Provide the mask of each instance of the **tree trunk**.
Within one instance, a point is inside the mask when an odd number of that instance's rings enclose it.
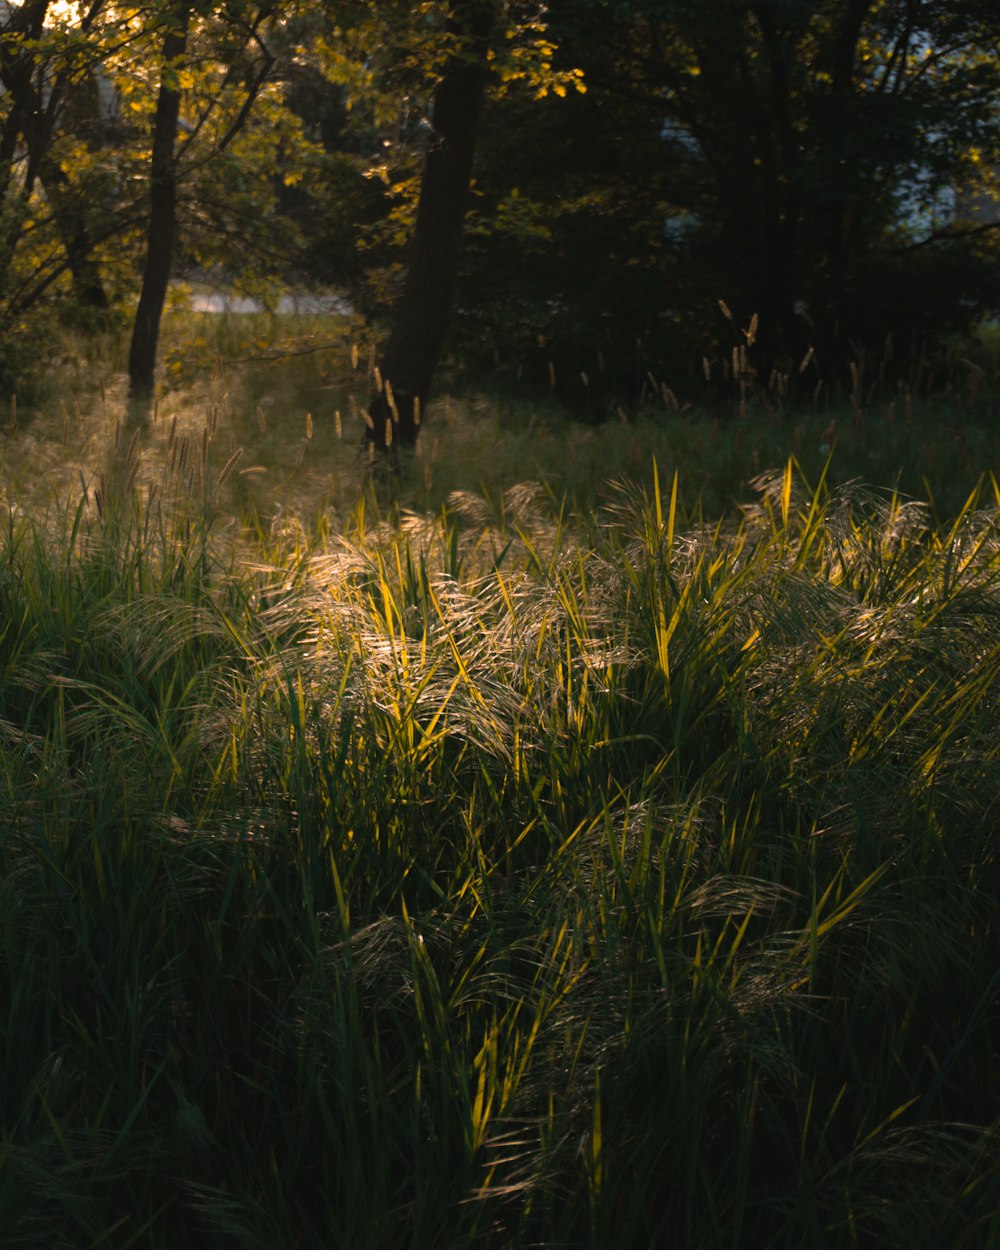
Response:
[[[77,304],[90,311],[105,312],[110,306],[99,267],[94,256],[94,241],[84,208],[75,198],[68,179],[62,167],[47,154],[42,166],[41,179],[67,259]]]
[[[175,11],[171,24],[164,34],[162,51],[163,65],[152,138],[150,185],[150,208],[145,266],[139,302],[133,326],[128,366],[130,395],[136,397],[149,396],[153,390],[160,323],[173,261],[176,240],[177,166],[175,149],[180,107],[180,93],[176,77],[176,64],[186,51],[188,32],[189,12],[185,6]]]
[[[9,13],[0,32],[0,84],[13,103],[0,129],[0,205],[2,209],[3,233],[0,239],[0,292],[6,290],[10,268],[24,225],[42,157],[51,142],[57,101],[51,97],[46,107],[35,79],[36,63],[31,54],[23,52],[19,35],[30,41],[41,40],[49,0],[28,0]],[[20,187],[13,175],[18,146],[23,141],[28,154]]]
[[[445,342],[457,275],[465,211],[472,175],[473,159],[482,105],[488,41],[495,16],[494,0],[455,0],[448,25],[460,43],[446,63],[433,99],[432,122],[434,134],[425,158],[407,278],[394,326],[380,363],[383,384],[369,409],[371,421],[366,440],[384,453],[392,445],[415,446],[420,419]]]

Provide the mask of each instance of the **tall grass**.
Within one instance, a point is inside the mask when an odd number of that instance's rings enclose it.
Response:
[[[569,509],[554,490],[523,484],[492,496],[459,491],[437,512],[378,511],[369,494],[335,532],[288,525],[235,545],[199,492],[91,494],[44,525],[12,514],[0,538],[0,1223],[5,1247],[387,1246],[983,1247],[1000,1240],[998,866],[995,845],[1000,769],[1000,499],[990,482],[945,527],[926,509],[889,494],[807,487],[792,469],[763,478],[740,523],[706,523],[667,477],[611,489],[595,509]]]
[[[952,359],[929,373],[923,361],[895,388],[859,370],[845,389],[824,387],[811,402],[790,400],[788,381],[767,387],[749,372],[706,361],[711,383],[697,370],[675,386],[642,370],[632,396],[597,400],[585,372],[548,404],[510,380],[507,390],[484,396],[480,377],[469,381],[454,363],[440,372],[438,393],[402,487],[410,506],[436,513],[456,490],[500,496],[513,480],[538,480],[576,512],[589,512],[612,479],[643,480],[652,457],[678,471],[684,496],[707,517],[719,517],[752,499],[751,483],[761,472],[792,457],[811,481],[825,471],[830,486],[869,481],[930,502],[938,520],[959,514],[972,481],[998,464],[996,368],[987,346],[955,346]],[[81,474],[93,487],[125,449],[138,426],[143,456],[137,481],[157,489],[178,443],[187,442],[190,462],[206,451],[211,477],[241,448],[241,462],[214,504],[240,520],[268,528],[280,513],[341,523],[357,501],[363,411],[374,393],[373,364],[378,354],[377,333],[356,317],[252,314],[200,314],[175,308],[166,315],[160,393],[151,414],[129,411],[123,365],[125,346],[111,337],[62,341],[63,354],[48,372],[43,399],[0,393],[0,501],[39,516],[74,490]]]

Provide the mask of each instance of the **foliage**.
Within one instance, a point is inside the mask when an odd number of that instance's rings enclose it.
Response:
[[[372,6],[340,5],[338,19],[316,38],[317,59],[327,80],[341,89],[347,116],[344,139],[359,143],[367,158],[366,178],[383,189],[385,212],[356,224],[356,245],[366,261],[365,281],[356,283],[355,296],[369,309],[383,312],[398,299],[407,246],[413,229],[420,186],[419,168],[428,145],[435,142],[430,116],[432,96],[450,56],[463,52],[461,35],[456,31],[449,3],[402,5],[386,3]],[[497,5],[494,32],[487,53],[490,98],[497,100],[528,98],[538,101],[587,91],[580,70],[557,63],[557,46],[549,37],[543,6],[516,3]],[[481,219],[478,231],[490,228]],[[498,221],[497,228],[503,231],[509,226]]]
[[[859,347],[871,352],[893,331],[901,356],[996,310],[997,237],[988,208],[982,221],[963,219],[963,206],[996,193],[997,141],[996,12],[975,2],[913,4],[683,3],[615,4],[582,0],[553,12],[551,36],[582,69],[590,93],[545,111],[526,104],[487,119],[482,150],[480,215],[489,222],[513,186],[538,205],[551,237],[514,243],[507,237],[474,248],[463,298],[472,331],[485,345],[517,335],[512,348],[541,377],[547,360],[531,346],[538,332],[583,356],[598,348],[611,357],[641,338],[658,369],[672,370],[683,355],[710,353],[723,337],[713,316],[716,300],[724,296],[744,322],[760,314],[756,354],[764,379],[775,365],[794,369],[812,344],[828,378],[844,376]]]
[[[0,1027],[0,1213],[7,1245],[292,1246],[329,1240],[360,1246],[683,1245],[693,1247],[990,1244],[1000,1198],[996,1063],[998,878],[992,812],[999,787],[1000,510],[994,483],[946,526],[893,496],[805,487],[790,468],[759,482],[759,502],[738,525],[698,526],[667,479],[619,491],[572,522],[558,500],[525,483],[492,498],[460,493],[437,516],[358,507],[344,533],[243,535],[241,555],[185,486],[190,460],[177,453],[152,502],[123,485],[37,525],[11,516],[0,539],[0,879],[4,994]],[[204,474],[207,498],[234,480],[231,464]]]
[[[608,407],[620,400],[637,348],[657,374],[729,347],[715,304],[725,297],[742,323],[760,315],[751,363],[763,382],[776,366],[792,378],[807,349],[829,382],[894,334],[898,364],[996,310],[997,91],[996,8],[979,0],[812,5],[776,0],[726,0],[718,5],[569,0],[558,6],[499,3],[454,341],[480,367],[496,357],[544,383],[550,361],[576,376],[596,352],[624,365],[607,383]],[[434,138],[427,115],[446,60],[459,47],[447,2],[313,5],[304,0],[279,12],[242,5],[194,5],[190,55],[172,70],[182,96],[180,236],[182,270],[209,269],[259,293],[281,281],[338,283],[369,314],[391,310],[403,285],[423,157]],[[133,300],[142,250],[163,5],[93,6],[76,12],[29,0],[5,34],[0,98],[3,246],[0,250],[0,314],[11,375],[23,372],[12,337],[35,335],[30,310],[52,301],[89,326]],[[106,111],[111,86],[120,110]]]
[[[193,5],[189,49],[181,65],[161,65],[163,33],[173,19],[163,6],[108,7],[98,3],[82,14],[53,17],[38,38],[5,42],[5,92],[0,97],[0,114],[5,142],[5,249],[0,266],[0,314],[8,331],[16,333],[22,320],[41,300],[80,301],[81,265],[98,286],[96,305],[128,303],[137,289],[149,192],[149,139],[161,77],[181,92],[181,137],[178,147],[184,263],[208,266],[221,263],[249,286],[287,261],[288,246],[277,242],[267,224],[281,185],[300,179],[310,148],[301,120],[286,107],[279,87],[266,81],[277,56],[267,45],[282,32],[275,18],[246,5]],[[22,79],[31,87],[26,99],[45,109],[45,131],[36,135],[22,120],[13,86]],[[48,17],[45,3],[34,7]]]

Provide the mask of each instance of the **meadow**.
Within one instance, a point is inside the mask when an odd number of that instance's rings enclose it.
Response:
[[[369,382],[348,323],[332,345],[285,364],[258,360],[239,374],[211,363],[167,392],[148,419],[130,418],[112,373],[96,387],[93,361],[5,431],[0,464],[0,1238],[9,1248],[529,1247],[987,1247],[1000,1244],[1000,808],[1000,513],[994,421],[968,421],[953,392],[915,405],[714,418],[667,403],[629,419],[579,427],[552,408],[462,394],[435,404],[414,462],[388,482],[365,476],[355,413]],[[253,353],[278,351],[262,324]]]

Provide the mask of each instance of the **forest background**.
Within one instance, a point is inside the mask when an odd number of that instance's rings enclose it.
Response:
[[[473,366],[559,387],[570,402],[601,414],[638,402],[645,377],[752,376],[764,389],[813,396],[825,385],[849,383],[851,367],[911,379],[914,362],[994,314],[998,300],[995,196],[1000,159],[998,21],[987,2],[665,3],[466,4],[69,6],[31,0],[4,9],[0,101],[3,234],[0,255],[0,378],[9,392],[58,341],[57,324],[131,326],[131,386],[150,391],[168,278],[209,274],[274,302],[283,284],[336,286],[370,319],[433,323],[433,340],[409,349],[436,363],[453,302],[452,344]],[[428,189],[434,158],[463,146],[475,165]],[[435,130],[434,115],[449,87],[458,92],[463,135]],[[428,248],[432,255],[416,302],[400,298]],[[749,356],[731,357],[756,315]],[[436,198],[418,230],[421,186]]]

